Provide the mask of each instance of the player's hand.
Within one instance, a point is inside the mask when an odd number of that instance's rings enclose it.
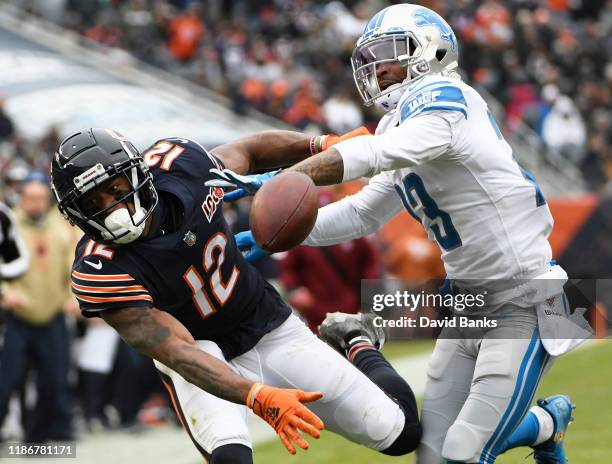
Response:
[[[270,424],[278,434],[281,441],[288,451],[292,454],[297,453],[294,443],[302,449],[308,449],[309,445],[298,431],[302,431],[315,438],[319,438],[324,425],[320,418],[306,407],[303,403],[316,401],[324,395],[320,392],[306,392],[299,390],[277,388],[255,383],[251,389],[247,398],[247,405],[260,417]]]
[[[208,171],[213,175],[214,179],[206,181],[205,186],[210,187],[234,188],[236,189],[224,194],[224,201],[234,201],[249,195],[254,195],[261,186],[281,171],[280,169],[261,174],[247,175],[240,175],[231,170],[227,169],[220,170],[213,168]]]
[[[366,135],[371,135],[370,131],[364,126],[358,128],[341,135],[329,134],[323,138],[321,146],[323,152],[328,149],[332,146],[342,141],[347,140],[354,137]]]
[[[253,263],[271,254],[270,252],[263,250],[255,241],[251,231],[247,230],[239,233],[235,235],[235,239],[238,247],[247,261]]]

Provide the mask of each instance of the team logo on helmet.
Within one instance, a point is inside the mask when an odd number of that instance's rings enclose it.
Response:
[[[440,30],[440,37],[444,40],[449,42],[453,51],[456,49],[456,40],[452,29],[443,21],[441,17],[426,8],[422,8],[413,12],[413,16],[416,20],[415,25],[419,27],[428,26],[428,25],[436,27]]]

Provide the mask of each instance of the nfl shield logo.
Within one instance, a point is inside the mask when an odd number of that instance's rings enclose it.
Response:
[[[194,246],[196,242],[196,236],[193,232],[189,231],[187,231],[183,239],[183,240],[189,247]]]

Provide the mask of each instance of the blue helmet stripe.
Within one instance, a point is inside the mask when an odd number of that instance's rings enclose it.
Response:
[[[378,17],[381,15],[382,11],[380,12],[378,12],[369,22],[366,27],[366,32],[368,32],[374,29],[375,29]]]
[[[388,7],[384,9],[378,14],[379,18],[377,22],[376,27],[380,27],[385,16],[387,12],[390,7]]]
[[[365,30],[362,36],[363,39],[367,38],[373,34],[376,29],[380,27],[389,7],[387,7],[379,12],[371,19],[367,25]]]

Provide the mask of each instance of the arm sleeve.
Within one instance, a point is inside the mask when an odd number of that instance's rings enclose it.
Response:
[[[383,134],[358,137],[338,143],[334,146],[341,154],[344,166],[343,182],[363,177],[371,177],[381,172],[423,164],[436,158],[446,153],[451,145],[452,137],[452,126],[456,119],[463,117],[460,112],[436,111],[420,115],[406,120],[398,126],[391,129]]]
[[[0,244],[2,262],[0,264],[0,278],[9,280],[17,278],[27,271],[29,263],[29,257],[27,249],[22,239],[18,233],[14,217],[10,210],[2,208],[1,214],[5,216],[3,222],[2,230],[0,234]]]
[[[369,183],[362,190],[339,201],[325,206],[319,209],[317,218],[314,228],[304,242],[305,245],[318,246],[326,246],[341,243],[374,233],[385,223],[402,210],[403,206],[391,180],[384,173],[372,178]]]

